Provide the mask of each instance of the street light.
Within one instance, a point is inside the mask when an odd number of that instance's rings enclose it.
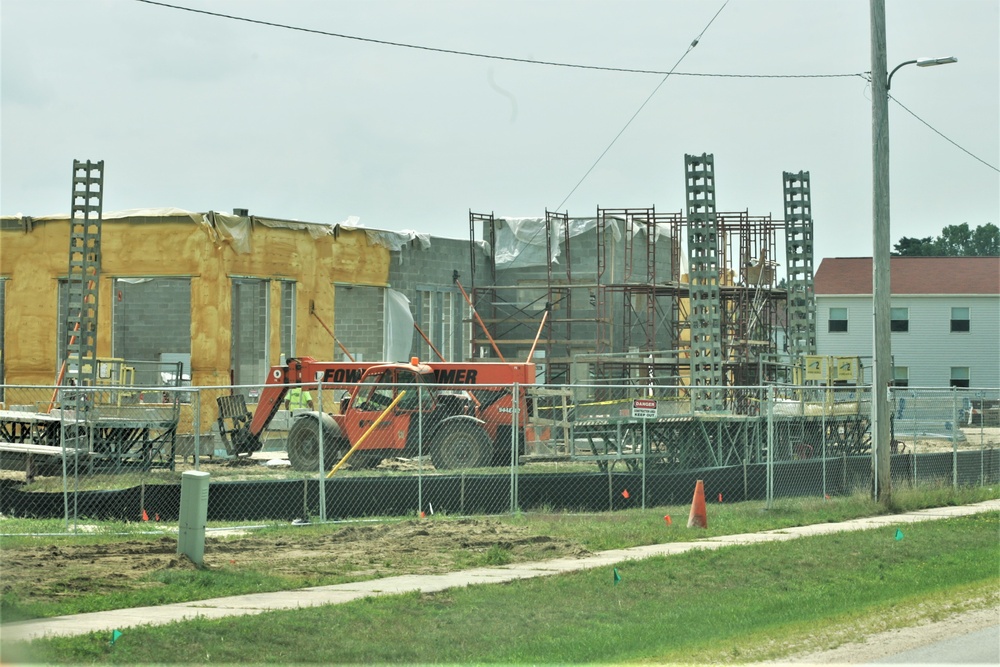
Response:
[[[873,351],[871,395],[872,413],[871,421],[874,492],[877,499],[888,503],[891,497],[890,454],[890,432],[891,404],[889,393],[891,382],[891,316],[889,186],[889,153],[888,94],[893,74],[905,65],[914,64],[925,67],[958,62],[956,57],[926,58],[906,61],[897,65],[887,76],[884,0],[870,0],[871,30],[873,137],[873,253],[872,270],[873,324]]]
[[[891,80],[896,71],[905,65],[915,64],[919,67],[927,67],[955,63],[958,61],[957,57],[951,56],[946,57],[934,58],[922,58],[905,61],[896,66],[888,75],[886,85],[886,92],[891,88]]]

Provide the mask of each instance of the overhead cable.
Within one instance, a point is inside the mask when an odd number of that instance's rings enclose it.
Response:
[[[904,110],[924,125],[957,148],[971,157],[994,171],[1000,172],[997,166],[991,164],[980,158],[951,139],[935,128],[912,111],[890,94],[887,96]]]
[[[536,65],[625,73],[685,76],[692,77],[787,79],[810,78],[831,78],[864,77],[864,73],[816,74],[739,74],[668,72],[653,70],[600,66],[537,60],[472,52],[398,42],[320,30],[227,14],[151,0],[134,0],[141,3],[236,21],[318,35],[381,45],[455,55]]]
[[[698,35],[689,45],[670,70],[665,75],[625,124],[572,189],[554,210],[558,211],[575,192],[583,182],[614,145],[647,104],[691,51],[698,45],[702,37],[730,1],[726,0]]]

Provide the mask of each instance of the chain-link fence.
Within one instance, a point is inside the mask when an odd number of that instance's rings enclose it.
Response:
[[[712,410],[704,410],[705,388],[696,397],[688,386],[482,385],[456,375],[454,385],[401,382],[403,375],[349,373],[326,382],[295,386],[185,387],[169,378],[142,388],[126,384],[94,387],[4,386],[0,422],[0,515],[12,517],[63,519],[69,529],[91,520],[177,521],[180,504],[180,479],[185,470],[211,473],[208,519],[213,525],[390,517],[437,513],[460,515],[560,510],[592,512],[688,503],[697,480],[703,480],[708,501],[733,502],[795,496],[829,497],[873,489],[868,388],[770,386],[711,389]],[[894,389],[890,468],[894,484],[986,485],[1000,481],[1000,389]]]

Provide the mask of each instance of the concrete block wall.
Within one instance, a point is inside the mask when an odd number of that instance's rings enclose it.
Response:
[[[112,292],[113,301],[112,308],[113,333],[112,338],[112,356],[129,361],[142,361],[159,362],[161,353],[191,354],[191,278],[155,278],[138,283],[115,280]],[[154,377],[136,377],[137,384],[158,384],[158,379]]]
[[[471,262],[475,261],[475,285],[485,284],[488,279],[486,257],[478,247],[472,253],[469,241],[432,237],[430,248],[424,248],[417,242],[412,242],[401,250],[392,253],[389,272],[389,280],[392,287],[406,295],[410,302],[416,323],[429,335],[430,323],[423,321],[421,290],[435,289],[454,292],[453,302],[458,310],[455,316],[460,320],[469,318],[469,308],[453,280],[454,271],[459,271],[459,281],[470,295],[473,283]],[[461,361],[469,358],[469,325],[455,322],[456,340],[449,346],[443,341],[431,340],[437,348],[449,347],[461,356],[447,359],[451,361]],[[423,359],[431,360],[436,358],[414,329],[412,351]]]
[[[609,230],[605,236],[606,270],[600,281],[604,286],[626,282],[643,284],[647,276],[646,259],[646,240],[644,235],[638,235],[632,239],[632,271],[629,277],[625,269],[625,245],[623,241],[616,241]],[[597,282],[598,250],[597,233],[596,229],[570,239],[571,279],[574,285],[592,285]],[[597,312],[587,288],[575,288],[571,294],[572,320],[572,339],[579,342],[577,353],[593,347],[597,338]],[[611,351],[621,352],[624,339],[624,299],[621,291],[607,290],[605,294],[605,313],[611,338]],[[498,270],[496,284],[505,286],[528,285],[545,285],[547,278],[546,266]],[[656,239],[655,280],[659,285],[671,280],[671,252],[670,239],[662,236]],[[671,301],[670,297],[659,297],[656,331],[656,349],[669,349],[673,347],[671,325],[662,318],[669,315]],[[552,266],[553,286],[566,283],[566,272],[563,264]],[[534,337],[536,330],[522,326],[508,336],[511,338]],[[645,346],[645,333],[634,327],[631,336],[633,345]],[[645,319],[645,301],[639,297],[632,306],[636,311],[635,322],[639,316]],[[556,326],[553,331],[553,338],[563,338]],[[562,313],[554,312],[552,318],[566,317]],[[565,262],[566,254],[563,250],[560,259]],[[624,233],[624,225],[620,223],[620,228]]]
[[[191,336],[190,330],[191,316],[190,279],[180,278],[156,278],[140,283],[131,283],[116,279],[114,288],[113,319],[114,326],[112,354],[117,357],[131,360],[158,361],[160,353],[189,353]]]
[[[384,301],[384,288],[359,285],[336,285],[335,290],[334,323],[334,334],[356,359],[375,362],[383,361]],[[343,360],[343,350],[331,340],[331,359]]]

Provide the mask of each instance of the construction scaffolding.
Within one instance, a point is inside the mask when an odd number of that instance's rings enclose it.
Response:
[[[97,343],[98,301],[101,263],[101,231],[103,208],[103,160],[96,162],[74,160],[73,167],[67,288],[67,327],[66,355],[60,381],[82,386],[94,386],[97,369]],[[73,364],[76,368],[66,369],[68,364]]]
[[[694,398],[699,411],[725,410],[728,400],[719,387],[757,385],[784,379],[790,366],[798,365],[800,356],[815,353],[815,308],[812,298],[812,223],[807,172],[785,173],[785,220],[742,212],[715,212],[714,158],[710,155],[686,156],[686,212],[657,213],[654,207],[598,208],[594,218],[576,218],[546,210],[545,218],[505,218],[469,212],[473,239],[478,225],[490,247],[488,284],[475,283],[473,300],[487,332],[473,330],[473,355],[489,356],[488,338],[492,337],[505,357],[520,359],[541,329],[535,360],[546,383],[623,383],[674,388]],[[778,279],[778,234],[784,234],[788,291]]]

